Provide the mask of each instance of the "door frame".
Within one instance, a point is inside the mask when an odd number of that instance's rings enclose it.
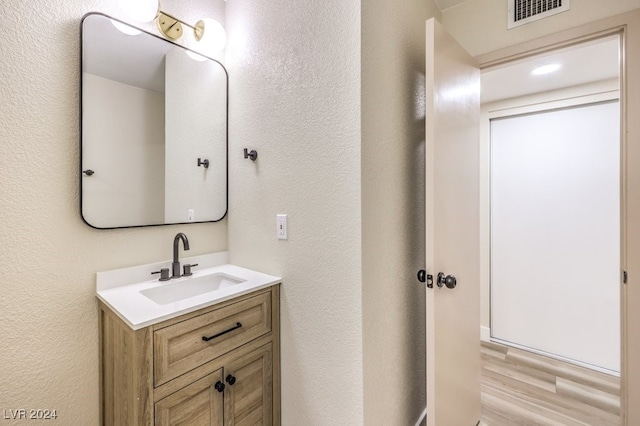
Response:
[[[621,257],[622,269],[627,272],[627,282],[621,286],[620,300],[621,304],[621,419],[623,425],[640,424],[640,361],[640,329],[640,228],[640,122],[627,117],[640,117],[640,57],[636,55],[626,55],[626,52],[640,52],[640,8],[632,11],[539,38],[482,55],[477,57],[481,70],[603,37],[620,34],[620,44],[621,168]],[[628,259],[636,259],[635,264]]]

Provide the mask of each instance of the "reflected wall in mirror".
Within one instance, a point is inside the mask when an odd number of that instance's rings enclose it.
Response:
[[[85,222],[94,228],[113,228],[198,222],[218,221],[227,214],[227,155],[228,75],[222,64],[164,39],[142,31],[102,14],[90,12],[82,21],[81,144],[81,214]]]

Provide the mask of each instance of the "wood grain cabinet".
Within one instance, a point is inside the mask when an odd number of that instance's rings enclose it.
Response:
[[[187,425],[191,426],[208,425],[280,425],[279,298],[279,285],[237,298],[138,330],[133,330],[100,301],[101,359],[101,412],[103,425],[156,425],[160,426]]]

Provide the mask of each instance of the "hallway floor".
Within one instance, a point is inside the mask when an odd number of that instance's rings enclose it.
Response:
[[[482,424],[490,426],[539,425],[556,425],[560,426],[579,425],[605,426],[610,425],[620,425],[620,378],[499,344],[482,342]]]

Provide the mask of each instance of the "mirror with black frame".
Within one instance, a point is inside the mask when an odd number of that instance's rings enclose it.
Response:
[[[89,13],[82,20],[81,80],[81,166],[80,203],[82,219],[90,226],[102,229],[199,222],[219,221],[226,215],[228,195],[227,151],[228,75],[221,63],[100,13]]]

